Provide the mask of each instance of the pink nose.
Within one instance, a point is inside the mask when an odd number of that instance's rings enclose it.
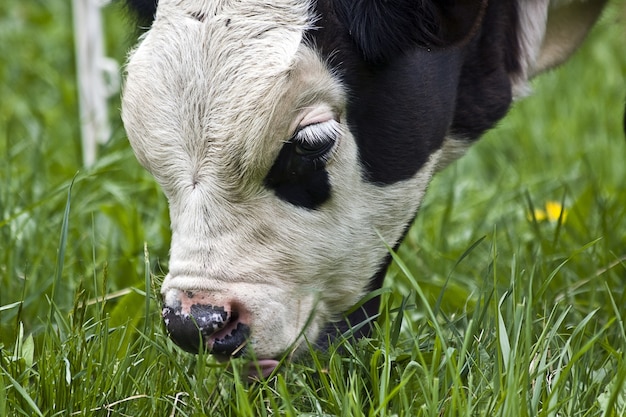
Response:
[[[231,357],[236,357],[244,354],[244,348],[250,334],[250,327],[240,320],[240,313],[233,309],[231,305],[219,306],[208,304],[205,297],[189,291],[185,292],[180,291],[175,302],[168,298],[169,302],[174,305],[163,304],[162,315],[167,331],[171,339],[184,350],[193,353],[197,353],[203,349],[221,359],[225,360]]]

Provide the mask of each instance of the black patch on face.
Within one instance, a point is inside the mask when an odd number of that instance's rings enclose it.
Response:
[[[331,188],[324,162],[315,156],[310,157],[297,152],[297,145],[290,141],[284,144],[265,180],[265,185],[274,191],[279,198],[294,205],[309,209],[316,209],[331,196]]]
[[[432,50],[413,46],[382,63],[369,63],[350,36],[349,31],[340,21],[333,2],[318,1],[317,6],[320,19],[317,23],[319,29],[310,32],[311,44],[315,45],[340,76],[348,95],[347,122],[358,146],[359,156],[364,172],[365,180],[381,185],[391,184],[413,177],[428,159],[431,154],[440,147],[454,116],[456,90],[464,53],[458,48]]]
[[[357,143],[366,181],[382,185],[390,184],[413,177],[434,151],[440,148],[447,133],[452,133],[456,139],[473,141],[495,125],[507,112],[511,102],[510,75],[519,71],[519,47],[517,39],[517,4],[515,0],[503,0],[485,3],[481,0],[469,0],[457,2],[425,0],[423,6],[432,11],[432,20],[427,13],[413,35],[400,35],[392,30],[397,22],[399,30],[408,24],[397,12],[408,5],[407,1],[387,2],[379,7],[389,13],[377,17],[386,22],[371,25],[367,34],[362,30],[352,33],[352,21],[373,20],[372,10],[351,6],[347,0],[317,0],[318,29],[309,32],[310,43],[316,47],[342,79],[348,98],[347,121]],[[429,24],[444,25],[441,31],[429,31]],[[346,16],[347,13],[364,13],[370,16]],[[461,42],[451,42],[462,37],[464,30],[469,30]],[[460,11],[468,9],[474,12],[465,16]],[[380,52],[367,52],[368,47]],[[411,21],[418,17],[404,16]]]
[[[460,55],[458,51],[438,52],[416,49],[384,65],[376,66],[361,65],[359,69],[346,71],[343,75],[343,80],[349,87],[352,96],[347,109],[347,120],[356,141],[367,181],[381,185],[389,184],[412,178],[427,161],[430,155],[440,147],[453,117],[456,94],[456,82],[460,67]]]

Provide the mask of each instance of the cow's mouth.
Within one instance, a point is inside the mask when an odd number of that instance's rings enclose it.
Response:
[[[185,351],[196,354],[203,350],[209,353],[221,362],[226,362],[233,358],[244,357],[251,332],[250,327],[241,321],[238,313],[224,308],[205,304],[195,304],[181,303],[174,307],[164,304],[162,310],[163,321],[170,339],[177,345]],[[246,372],[248,377],[252,379],[267,378],[279,366],[279,361],[272,358],[263,358],[249,363]]]

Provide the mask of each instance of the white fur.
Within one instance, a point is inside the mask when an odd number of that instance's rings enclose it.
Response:
[[[464,155],[474,142],[456,138],[451,135],[447,135],[444,140],[441,150],[441,157],[436,167],[436,172],[440,171]]]

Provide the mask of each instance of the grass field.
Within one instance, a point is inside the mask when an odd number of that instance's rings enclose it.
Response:
[[[377,335],[370,340],[344,344],[282,367],[283,371],[266,381],[251,383],[241,376],[244,363],[218,364],[208,357],[184,354],[169,342],[160,324],[157,287],[166,270],[169,235],[166,201],[150,176],[139,167],[127,143],[118,115],[119,99],[111,102],[114,132],[95,166],[82,169],[69,1],[4,0],[0,5],[0,266],[0,416],[526,416],[626,416],[626,332],[624,327],[626,292],[626,142],[622,128],[626,82],[624,2],[611,8],[583,47],[567,65],[536,80],[532,96],[516,104],[507,118],[464,157],[435,178],[417,220],[389,272]],[[118,8],[107,8],[107,49],[120,63],[135,37]],[[565,210],[562,215],[547,206],[552,202]]]

